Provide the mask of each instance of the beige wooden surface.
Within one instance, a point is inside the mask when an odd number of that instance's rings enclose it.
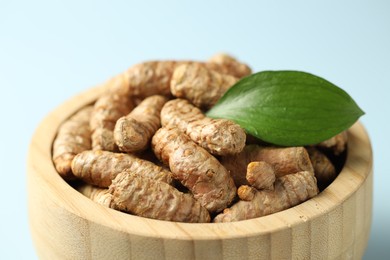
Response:
[[[223,223],[195,224],[167,222],[137,217],[106,208],[89,200],[71,187],[57,174],[51,160],[51,146],[59,124],[80,108],[94,101],[102,92],[103,88],[94,88],[68,101],[47,116],[37,129],[32,139],[28,159],[28,197],[30,228],[38,256],[42,259],[241,259],[358,259],[362,257],[368,241],[372,215],[373,173],[371,146],[367,135],[361,124],[357,123],[351,128],[346,165],[335,181],[324,191],[312,199],[288,210],[260,218],[232,223]]]

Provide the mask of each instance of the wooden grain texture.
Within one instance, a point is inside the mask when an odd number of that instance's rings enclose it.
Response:
[[[101,87],[89,90],[66,102],[48,115],[38,127],[31,141],[28,159],[28,200],[30,227],[32,236],[38,255],[41,259],[241,259],[358,259],[362,257],[367,244],[370,230],[372,211],[373,178],[372,153],[370,142],[362,125],[358,122],[351,128],[346,165],[334,182],[326,189],[314,198],[290,209],[271,215],[255,219],[231,223],[190,224],[161,221],[137,217],[106,208],[89,200],[66,183],[56,172],[51,159],[52,143],[60,123],[82,107],[93,102],[105,89]]]

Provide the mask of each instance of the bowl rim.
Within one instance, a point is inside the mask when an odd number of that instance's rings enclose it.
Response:
[[[105,207],[84,196],[62,179],[56,171],[52,162],[52,144],[60,124],[81,108],[92,103],[106,90],[104,84],[83,92],[71,98],[59,106],[46,116],[37,128],[31,140],[28,155],[27,169],[29,178],[41,178],[52,192],[55,203],[77,216],[103,226],[122,232],[134,234],[145,237],[159,237],[165,239],[196,240],[231,239],[245,237],[254,237],[260,234],[269,234],[286,228],[290,228],[326,214],[353,195],[372,172],[373,165],[371,144],[367,133],[360,121],[356,123],[349,129],[349,136],[346,161],[342,170],[334,181],[323,191],[311,199],[291,208],[269,215],[252,219],[227,223],[186,223],[174,222],[151,219],[135,216]]]

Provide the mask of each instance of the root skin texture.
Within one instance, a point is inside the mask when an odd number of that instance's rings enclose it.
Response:
[[[227,74],[235,77],[240,78],[250,75],[252,72],[249,66],[245,64],[240,62],[235,58],[225,53],[219,53],[209,58],[207,65],[208,64],[207,68],[217,71],[223,74]],[[213,68],[214,64],[216,64],[220,66],[220,68]]]
[[[256,145],[248,145],[239,153],[234,155],[222,157],[220,161],[229,171],[234,180],[237,187],[248,184],[246,177],[247,166],[250,162],[259,161],[265,161],[273,167],[276,177],[280,177],[284,175],[302,171],[308,171],[313,172],[313,168],[308,153],[304,147],[267,147]]]
[[[210,216],[207,210],[189,194],[185,194],[166,183],[150,179],[139,174],[135,174],[123,172],[118,174],[110,186],[109,191],[112,196],[111,208],[123,211],[140,216],[155,219],[182,222],[210,222]]]
[[[318,183],[319,188],[322,189],[326,187],[336,178],[337,174],[336,175],[336,170],[333,164],[323,152],[314,147],[307,148],[314,169],[314,173]]]
[[[96,101],[92,114],[90,122],[90,125],[92,133],[92,149],[97,150],[115,151],[116,147],[114,139],[113,131],[117,120],[121,117],[128,114],[133,108],[133,101],[129,96],[120,94],[115,92],[107,92]]]
[[[169,183],[172,183],[172,174],[167,170],[148,161],[140,159],[130,154],[114,153],[106,151],[97,150],[95,151],[85,151],[75,156],[72,162],[72,170],[75,176],[81,179],[85,182],[99,187],[106,188],[109,186],[116,175],[123,171],[127,171],[133,173],[139,173],[147,177]]]
[[[152,147],[157,157],[165,164],[169,166],[174,178],[180,181],[185,187],[189,189],[198,201],[211,212],[217,212],[221,211],[229,205],[235,196],[236,190],[233,180],[225,168],[221,165],[217,159],[195,143],[186,135],[175,128],[162,128],[157,131],[152,140]]]
[[[89,120],[93,109],[92,106],[87,106],[78,112],[62,124],[59,129],[55,140],[53,144],[53,161],[56,169],[61,176],[66,180],[76,179],[71,170],[71,164],[74,157],[79,153],[83,151],[91,149],[91,133],[89,124]]]
[[[269,164],[263,161],[258,161],[260,162],[250,162],[247,167],[246,179],[250,185],[259,190],[265,189],[270,190],[274,190],[274,183],[276,178],[275,173],[273,167]]]
[[[221,119],[212,119],[204,116],[201,110],[194,106],[185,99],[174,99],[166,103],[161,111],[161,124],[164,126],[176,127],[181,131],[186,134],[196,143],[211,153],[217,155],[226,155],[239,153],[245,146],[246,135],[244,130],[240,126],[229,120]]]
[[[329,150],[331,150],[336,156],[339,155],[345,151],[348,139],[348,132],[346,131],[344,131],[331,138],[320,143],[316,145],[317,147]]]
[[[160,113],[163,106],[167,101],[166,97],[159,95],[154,95],[145,99],[127,115],[118,119],[115,126],[114,133],[114,140],[120,151],[129,152],[127,153],[133,152],[142,151],[148,148],[151,139],[154,134],[160,127]]]
[[[143,98],[154,95],[163,95],[168,97],[171,96],[170,84],[174,70],[179,66],[185,64],[196,64],[203,67],[223,74],[227,74],[239,78],[251,74],[251,70],[248,66],[225,54],[217,54],[210,59],[209,62],[185,61],[175,61],[171,60],[161,61],[149,61],[137,64],[131,67],[120,76],[116,77],[120,79],[118,83],[113,86],[113,89],[132,96],[136,98]]]
[[[200,64],[193,63],[195,64],[184,64],[177,67],[174,72],[172,78],[170,85],[171,93],[178,98],[183,98],[188,100],[196,106],[203,109],[207,109],[213,106],[223,95],[226,91],[238,81],[238,78],[228,75],[219,73],[213,70],[208,69]]]
[[[247,198],[247,200],[241,200],[239,201],[231,207],[226,209],[214,218],[214,222],[229,222],[255,218],[275,213],[294,206],[311,198],[318,194],[318,189],[316,184],[316,180],[312,172],[303,171],[297,173],[286,175],[278,178],[275,183],[275,187],[274,191],[263,190],[259,191],[253,191],[254,188],[238,188],[241,193],[240,197]]]

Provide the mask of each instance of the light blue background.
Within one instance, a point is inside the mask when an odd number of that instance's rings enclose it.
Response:
[[[93,86],[124,70],[132,64],[151,59],[206,59],[217,52],[226,51],[251,65],[254,71],[288,69],[307,71],[323,77],[343,88],[352,96],[367,114],[360,120],[365,124],[371,138],[375,155],[374,208],[372,231],[365,259],[390,259],[390,206],[389,128],[390,48],[390,2],[383,0],[355,1],[257,1],[60,1],[0,1],[0,166],[1,179],[0,250],[2,259],[36,259],[28,228],[26,197],[26,159],[29,142],[35,128],[47,113],[72,96]]]

